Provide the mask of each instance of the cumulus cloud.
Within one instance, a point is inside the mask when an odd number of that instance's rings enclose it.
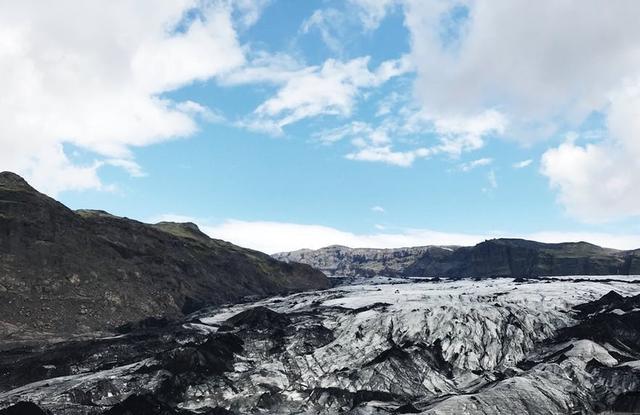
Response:
[[[637,161],[640,138],[638,75],[640,67],[640,27],[635,19],[640,12],[640,3],[631,0],[606,3],[594,0],[580,1],[479,0],[475,1],[403,0],[405,23],[411,35],[411,56],[418,75],[414,91],[427,113],[438,111],[440,115],[465,118],[488,109],[498,110],[505,121],[500,130],[504,134],[526,143],[566,132],[566,128],[578,130],[587,117],[597,112],[607,118],[606,132],[594,142],[581,141],[594,139],[581,133],[578,141],[568,141],[546,152],[541,161],[541,170],[558,194],[558,200],[571,215],[585,221],[600,221],[640,215],[640,200],[634,191],[640,172]],[[482,143],[472,135],[462,145],[471,151]],[[528,166],[531,162],[527,160],[513,166],[519,169]],[[457,139],[450,148],[461,148]]]
[[[373,212],[380,213],[385,213],[385,209],[383,207],[379,206],[376,205],[376,206],[371,207],[371,209]]]
[[[602,109],[607,103],[607,95],[626,78],[636,76],[640,60],[640,50],[637,45],[640,29],[635,18],[640,12],[640,3],[633,1],[606,3],[598,1],[572,1],[482,0],[471,2],[426,0],[406,0],[405,17],[412,39],[412,55],[419,74],[416,90],[428,108],[455,112],[476,111],[492,106],[509,111],[509,119],[544,122],[559,116],[566,121],[579,121],[592,111]]]
[[[203,231],[211,237],[226,240],[241,246],[254,249],[271,254],[305,248],[314,249],[337,244],[351,247],[386,248],[433,245],[450,245],[467,246],[476,244],[484,240],[499,237],[521,237],[548,243],[588,241],[607,247],[621,249],[633,249],[640,246],[640,235],[618,235],[614,234],[547,231],[525,234],[498,235],[493,233],[479,234],[453,233],[442,232],[425,229],[408,229],[397,232],[383,232],[385,228],[376,226],[378,232],[357,234],[326,226],[309,224],[262,221],[227,220],[214,225],[203,220],[176,215],[164,215],[154,218],[151,222],[167,220],[197,223]]]
[[[549,180],[552,187],[558,191],[558,199],[570,214],[589,222],[600,222],[640,215],[640,194],[637,190],[640,173],[640,83],[634,86],[628,86],[618,93],[612,95],[607,120],[609,135],[605,138],[594,142],[580,143],[580,135],[570,134],[564,143],[545,152],[541,160],[541,171]]]
[[[194,102],[176,102],[162,98],[162,94],[192,82],[209,79],[242,64],[244,56],[236,37],[229,4],[221,1],[203,3],[188,0],[127,2],[114,0],[97,8],[95,3],[64,0],[46,3],[28,1],[5,2],[0,5],[0,86],[3,96],[0,103],[0,167],[25,175],[37,187],[50,194],[72,189],[105,188],[98,175],[100,166],[108,164],[120,167],[134,175],[144,174],[133,159],[131,149],[191,134],[198,128],[194,117],[212,117],[213,112]],[[95,154],[95,161],[85,165],[74,163],[65,150],[65,145],[73,145]]]

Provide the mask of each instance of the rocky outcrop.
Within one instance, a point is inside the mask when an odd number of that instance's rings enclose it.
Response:
[[[36,191],[17,175],[5,172],[0,174],[0,338],[3,342],[48,336],[65,336],[97,330],[110,330],[124,323],[150,317],[177,318],[205,306],[238,301],[248,296],[265,296],[328,287],[328,281],[323,274],[307,265],[283,263],[259,252],[242,248],[223,241],[209,238],[193,224],[163,223],[152,225],[91,210],[73,211],[56,201]]]
[[[519,239],[495,239],[483,242],[472,247],[437,246],[391,249],[354,249],[338,246],[333,246],[316,250],[304,250],[275,254],[276,258],[287,261],[305,263],[317,268],[331,276],[358,277],[385,276],[390,277],[489,277],[494,276],[527,277],[562,275],[640,275],[640,250],[625,251],[603,248],[585,242],[549,244]]]

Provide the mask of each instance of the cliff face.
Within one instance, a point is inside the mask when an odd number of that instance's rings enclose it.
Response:
[[[448,257],[453,249],[448,247],[419,247],[388,249],[351,248],[336,245],[314,250],[305,249],[291,252],[278,253],[273,256],[277,259],[291,263],[296,262],[308,264],[315,268],[320,270],[329,275],[347,277],[393,276],[402,274],[420,258],[430,258],[439,259]]]
[[[39,336],[46,333],[71,334],[115,327],[125,322],[153,316],[179,316],[193,311],[203,306],[237,301],[244,297],[279,294],[308,289],[326,288],[329,283],[323,274],[307,265],[282,263],[262,253],[238,247],[226,242],[209,238],[193,224],[162,223],[150,225],[96,211],[74,211],[33,189],[18,175],[0,172],[0,337],[9,338],[14,334]]]
[[[445,276],[502,276],[525,277],[561,275],[626,275],[640,273],[637,251],[621,251],[599,247],[585,242],[549,244],[517,239],[498,239],[483,242],[473,247],[464,247],[454,250],[449,257],[436,259],[424,256],[405,269],[404,274],[408,276],[440,275]]]
[[[561,275],[619,275],[640,274],[640,251],[621,251],[599,247],[585,242],[573,243],[548,244],[518,239],[496,239],[483,242],[473,247],[440,247],[436,246],[392,249],[355,249],[334,246],[315,250],[305,250],[276,254],[275,257],[282,260],[306,263],[321,270],[329,275],[353,277],[385,276],[428,277],[440,276],[453,277],[471,276],[475,277],[504,276],[523,277]]]

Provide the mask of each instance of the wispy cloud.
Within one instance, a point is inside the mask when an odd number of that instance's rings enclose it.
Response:
[[[494,170],[490,170],[487,174],[487,178],[488,186],[483,188],[482,191],[486,193],[489,193],[493,191],[498,188],[498,184],[496,174]]]
[[[371,210],[374,212],[379,213],[385,213],[385,209],[382,207],[377,205],[372,207],[371,206]]]
[[[314,134],[315,139],[325,144],[331,144],[349,137],[355,149],[345,156],[352,160],[379,162],[405,167],[411,166],[416,160],[441,155],[454,159],[466,152],[474,151],[484,146],[484,140],[487,135],[493,134],[500,135],[504,130],[507,121],[498,112],[493,110],[466,117],[449,117],[428,113],[407,103],[403,103],[398,109],[383,116],[380,120],[372,122],[353,121],[340,127],[327,129]],[[402,150],[397,143],[402,141],[406,144]],[[477,166],[461,166],[470,169]],[[487,162],[487,160],[480,161],[480,165]],[[428,145],[424,141],[429,140]]]
[[[493,161],[493,159],[489,158],[482,158],[480,159],[474,160],[469,162],[463,163],[459,165],[459,169],[464,172],[468,172],[478,167],[490,165]]]
[[[249,128],[263,131],[276,135],[282,134],[282,128],[307,118],[329,115],[346,117],[350,116],[359,96],[363,90],[379,86],[392,78],[406,73],[410,68],[407,57],[385,61],[373,70],[368,69],[370,57],[366,56],[344,62],[336,59],[328,59],[320,66],[312,66],[288,75],[277,93],[265,101],[256,108],[252,116],[249,117],[241,124]]]
[[[515,169],[521,169],[527,167],[531,165],[533,161],[532,159],[528,159],[519,162],[513,163],[512,166]]]
[[[332,8],[315,10],[311,16],[302,23],[300,30],[302,34],[307,34],[315,30],[317,30],[326,46],[332,51],[340,56],[343,52],[344,44],[345,17],[344,13]]]
[[[419,148],[414,150],[404,151],[396,151],[392,150],[391,146],[380,146],[370,145],[366,143],[360,143],[355,145],[361,149],[344,156],[348,159],[353,160],[385,163],[402,167],[408,167],[412,165],[416,159],[428,157],[432,152],[426,148]]]

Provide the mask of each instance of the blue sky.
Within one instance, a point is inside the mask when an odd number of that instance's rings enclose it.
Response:
[[[182,1],[130,3],[116,1],[107,12],[70,1],[42,9],[33,4],[3,6],[6,44],[0,44],[0,61],[6,64],[5,89],[11,99],[0,105],[4,118],[2,169],[18,171],[40,189],[73,208],[96,208],[144,221],[193,220],[210,235],[269,252],[334,244],[380,247],[432,244],[471,244],[493,236],[526,237],[547,241],[584,240],[620,248],[640,247],[640,198],[635,191],[640,172],[640,71],[640,31],[630,17],[639,3],[621,1],[603,17],[603,2],[577,2],[360,0],[340,1]],[[63,6],[78,7],[78,21],[69,22]],[[548,29],[539,34],[542,21]]]

